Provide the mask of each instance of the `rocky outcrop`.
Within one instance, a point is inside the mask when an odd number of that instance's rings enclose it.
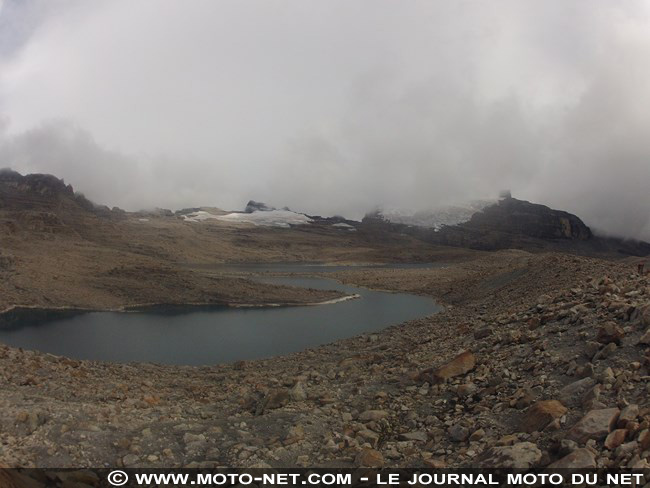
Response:
[[[388,232],[405,233],[434,244],[483,250],[520,249],[531,251],[557,250],[587,255],[627,255],[644,256],[650,254],[650,243],[608,237],[594,236],[590,228],[577,216],[567,212],[506,196],[494,204],[485,206],[482,210],[473,213],[470,219],[465,222],[454,225],[443,225],[438,228],[430,228],[417,225],[409,225],[390,221],[380,212],[371,212],[362,221],[365,231],[377,234]]]
[[[252,200],[250,200],[247,204],[244,211],[246,213],[252,213],[258,211],[269,211],[276,210],[275,207],[267,206],[265,203]]]
[[[508,197],[501,200],[496,204],[485,207],[482,211],[475,213],[469,221],[459,225],[471,230],[493,232],[525,236],[533,238],[555,240],[553,239],[588,240],[593,237],[590,229],[576,216],[567,212],[552,209],[546,206]]]
[[[85,213],[107,217],[120,218],[123,212],[113,212],[107,207],[95,204],[86,198],[83,194],[75,192],[71,185],[65,183],[64,180],[48,174],[33,174],[23,175],[9,169],[1,169],[0,174],[0,211],[35,212],[46,212],[53,213],[63,220],[67,220],[76,217],[80,214]]]

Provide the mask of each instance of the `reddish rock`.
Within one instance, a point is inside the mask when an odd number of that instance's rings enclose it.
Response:
[[[622,428],[626,427],[627,423],[631,421],[636,421],[639,414],[639,406],[635,404],[630,404],[622,410],[619,416],[618,421],[618,427]]]
[[[571,428],[567,436],[571,440],[581,443],[585,443],[588,439],[603,440],[615,426],[620,412],[618,408],[608,408],[606,409],[593,410],[589,412]]]
[[[533,330],[537,329],[540,325],[541,323],[540,319],[536,317],[533,317],[528,320],[528,326],[529,330]]]
[[[372,449],[366,448],[359,452],[359,453],[356,457],[355,462],[357,466],[364,467],[380,468],[384,466],[384,459],[382,455],[379,451]]]
[[[474,369],[476,363],[474,353],[467,351],[458,355],[451,361],[433,372],[433,376],[440,381],[443,382],[451,378],[465,374]]]
[[[638,441],[639,445],[641,448],[641,450],[645,450],[649,448],[650,448],[650,430],[646,429],[642,431],[641,431],[638,437]]]
[[[598,330],[596,339],[598,343],[605,344],[614,343],[620,345],[624,333],[623,329],[613,322],[608,322],[601,326]]]
[[[612,450],[616,448],[622,444],[625,440],[628,431],[625,429],[616,429],[611,432],[607,437],[604,443],[604,445],[607,449]]]
[[[437,469],[443,469],[447,467],[447,464],[442,460],[435,458],[424,459],[424,464],[430,468]]]
[[[565,415],[568,410],[563,404],[556,400],[547,400],[537,402],[530,407],[525,414],[522,423],[522,430],[529,433],[537,431],[541,431],[548,425],[555,420]]]

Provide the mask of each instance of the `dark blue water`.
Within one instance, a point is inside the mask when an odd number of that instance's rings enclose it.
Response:
[[[298,273],[319,273],[336,272],[349,270],[372,269],[424,269],[444,266],[444,263],[400,263],[380,264],[350,265],[330,265],[319,263],[299,263],[252,263],[207,265],[198,267],[220,270],[221,271],[252,272],[258,273],[263,272]]]
[[[182,310],[132,313],[96,312],[35,324],[26,321],[18,327],[0,329],[0,341],[9,345],[42,351],[79,359],[103,360],[117,362],[150,362],[189,365],[203,365],[269,357],[293,352],[364,333],[380,330],[391,325],[435,313],[440,309],[430,298],[411,295],[381,292],[343,285],[328,278],[265,278],[261,281],[304,287],[339,290],[347,294],[358,294],[361,298],[333,304],[295,307],[186,309]]]

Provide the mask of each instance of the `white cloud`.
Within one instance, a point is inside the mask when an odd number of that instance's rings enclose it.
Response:
[[[0,25],[12,25],[12,36],[0,37],[0,112],[12,120],[0,152],[0,166],[57,173],[96,200],[128,207],[212,205],[235,209],[251,198],[312,213],[359,215],[376,204],[420,208],[458,200],[494,196],[501,188],[511,188],[515,195],[578,212],[591,224],[609,231],[650,238],[646,212],[650,199],[641,182],[650,180],[647,131],[650,96],[650,28],[648,3],[641,0],[454,1],[329,1],[197,0],[190,2],[166,0],[65,0],[52,9],[51,2],[33,0],[0,10]]]

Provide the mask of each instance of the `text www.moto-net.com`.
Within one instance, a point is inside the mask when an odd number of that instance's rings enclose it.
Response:
[[[134,484],[148,486],[152,485],[189,486],[216,486],[247,485],[260,483],[270,485],[352,485],[352,475],[341,473],[311,473],[303,475],[298,473],[278,473],[262,474],[258,476],[245,473],[198,473],[193,475],[185,473],[134,473],[131,477]],[[129,480],[129,475],[123,471],[113,471],[108,476],[109,483],[114,486],[125,486]]]

